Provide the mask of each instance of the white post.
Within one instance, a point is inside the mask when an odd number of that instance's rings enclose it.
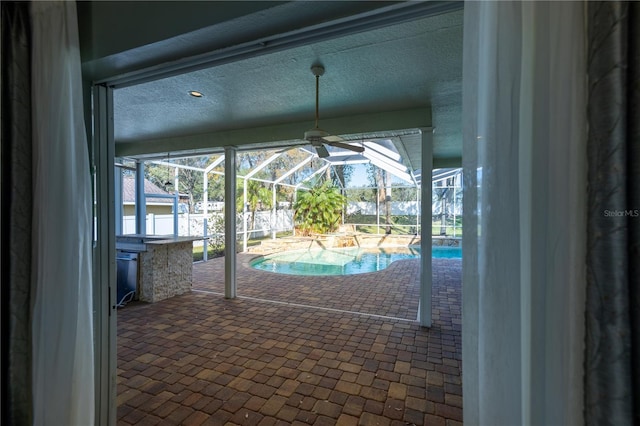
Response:
[[[242,208],[243,214],[242,216],[243,220],[243,252],[247,251],[248,230],[247,225],[247,192],[248,180],[245,176],[243,188],[243,210]]]
[[[135,206],[136,228],[136,234],[141,235],[146,234],[146,202],[144,186],[144,161],[138,160],[136,164],[135,183],[136,181]]]
[[[454,177],[453,192],[453,237],[456,238],[456,189],[457,185],[456,184],[456,177]]]
[[[235,147],[225,147],[225,298],[236,298],[237,291],[236,286],[236,203],[236,151]]]
[[[276,185],[277,184],[273,183],[272,194],[272,216],[273,214],[272,222],[272,239],[274,240],[276,239],[277,225],[277,210],[276,206],[277,202],[276,195]]]
[[[417,236],[420,232],[420,207],[419,203],[420,199],[420,187],[416,187],[416,234]]]
[[[292,203],[291,208],[293,211],[293,206],[296,204],[297,200],[297,193],[298,189],[297,185],[294,189],[293,200],[293,205]],[[295,231],[295,210],[292,217],[292,236],[296,237],[295,236],[296,234]]]
[[[115,191],[114,195],[115,203],[115,227],[116,235],[124,234],[123,227],[123,193],[122,189],[123,185],[123,181],[122,170],[116,166],[114,169],[114,185]]]
[[[342,224],[344,227],[345,223],[345,212],[346,208],[344,204],[341,212],[342,220]],[[343,196],[346,200],[346,191],[344,187],[342,187],[341,190],[341,192]]]
[[[380,214],[379,209],[380,211],[379,192],[379,188],[376,184],[376,218],[377,230],[377,234],[380,234]]]
[[[156,233],[156,221],[155,214],[153,213],[151,213],[147,215],[146,220],[150,222],[152,231],[151,234],[155,235]]]
[[[178,209],[179,203],[179,171],[176,166],[174,169],[174,212],[173,217],[174,233],[174,237],[178,237],[179,233]]]
[[[386,184],[387,182],[385,201],[385,235],[388,231],[390,235],[392,230],[391,221],[391,217],[387,217],[393,215],[392,208],[392,196],[391,177],[388,171],[386,171]]]
[[[205,169],[203,176],[203,197],[205,201],[203,209],[203,261],[207,262],[208,258],[208,242],[207,238],[208,234],[208,181],[208,173]]]
[[[419,321],[421,326],[426,327],[431,327],[432,323],[432,241],[431,226],[424,226],[425,223],[430,224],[432,215],[432,207],[431,203],[432,197],[432,170],[433,166],[432,149],[432,128],[426,128],[421,131],[422,142],[421,144],[422,158],[421,211],[422,219],[422,224],[420,236],[421,242],[421,260],[419,313]]]

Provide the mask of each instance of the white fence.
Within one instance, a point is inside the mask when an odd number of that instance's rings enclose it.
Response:
[[[391,201],[391,215],[419,215],[420,204],[416,201]],[[376,215],[376,202],[362,202],[349,202],[347,206],[347,214],[352,214],[357,213],[365,215]],[[446,213],[449,215],[456,215],[460,216],[462,213],[462,201],[454,203],[445,203]],[[437,200],[432,203],[432,215],[438,215],[442,213],[442,202]],[[384,203],[380,203],[380,208],[384,209]]]
[[[279,232],[293,229],[293,210],[277,210],[274,218],[272,211],[259,211],[255,213],[254,226],[251,230],[251,214],[249,211],[245,216],[246,228],[251,238],[268,236],[274,231]],[[186,214],[178,214],[178,235],[183,236],[204,236],[204,214]],[[166,215],[162,215],[148,214],[146,218],[146,233],[150,235],[170,235],[174,234],[174,223],[172,214]],[[135,227],[135,216],[123,216],[123,234],[133,234],[136,232]],[[209,229],[207,235],[211,234],[212,230],[211,226],[217,217],[223,218],[223,213],[213,213],[208,216]],[[242,221],[241,213],[237,224],[238,232],[241,236],[244,229]]]
[[[278,209],[274,218],[272,211],[259,211],[255,213],[253,230],[251,224],[251,213],[247,212],[245,216],[246,228],[244,226],[241,212],[238,217],[237,224],[238,235],[242,236],[245,228],[249,238],[257,238],[269,236],[276,232],[289,231],[293,230],[293,210],[287,209]],[[178,236],[204,236],[204,214],[178,214]],[[146,233],[152,235],[174,235],[174,223],[172,214],[166,215],[147,214]],[[402,202],[391,202],[392,215],[419,215],[419,204],[415,201],[406,201]],[[347,208],[347,214],[359,213],[365,215],[376,215],[376,203],[370,202],[349,202]],[[135,234],[135,216],[123,216],[123,234]],[[209,214],[207,235],[211,235],[215,231],[212,226],[219,217],[222,224],[223,213],[216,212]],[[461,203],[446,203],[447,215],[461,216]],[[433,220],[439,220],[437,216],[441,214],[442,202],[433,202]]]
[[[419,214],[420,205],[415,201],[395,202],[391,201],[391,215],[415,215]],[[349,202],[347,206],[347,214],[352,214],[357,213],[365,215],[376,215],[376,203],[372,202],[366,202]],[[380,204],[380,209],[384,208],[384,203]]]

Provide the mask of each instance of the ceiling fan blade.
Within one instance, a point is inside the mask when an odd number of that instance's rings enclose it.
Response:
[[[364,151],[364,148],[360,146],[339,142],[326,142],[331,146],[333,146],[344,149],[349,150],[360,153]]]
[[[329,157],[329,153],[325,146],[321,144],[317,144],[319,145],[314,145],[315,148],[317,153],[320,158],[324,158]]]
[[[323,137],[324,141],[331,143],[336,142],[346,142],[340,136],[332,135],[328,135],[327,133],[327,135]]]
[[[284,153],[303,146],[309,145],[308,141],[306,141],[302,143],[298,143],[288,146],[286,146],[276,151],[274,152],[278,154]]]

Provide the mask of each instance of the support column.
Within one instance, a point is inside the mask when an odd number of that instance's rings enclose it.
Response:
[[[243,191],[243,206],[242,210],[243,214],[242,213],[243,227],[243,252],[247,252],[248,238],[247,215],[248,211],[247,206],[247,202],[248,180],[245,176],[244,180]]]
[[[176,238],[179,234],[179,218],[178,214],[179,214],[178,210],[179,206],[179,170],[176,166],[174,169],[174,198],[173,203],[174,207],[173,208],[174,212],[173,217],[174,235]]]
[[[380,189],[376,184],[376,226],[377,224],[376,233],[380,235],[380,196],[379,198],[380,193]]]
[[[272,239],[274,240],[276,239],[277,227],[277,201],[276,184],[274,183],[272,187],[272,213],[273,217],[272,222]]]
[[[237,289],[236,288],[236,191],[236,151],[235,147],[225,147],[225,298],[236,298]]]
[[[203,198],[204,202],[203,211],[203,261],[208,261],[208,206],[208,173],[206,170],[203,174]]]
[[[122,171],[119,167],[115,167],[114,172],[114,186],[115,192],[114,196],[115,202],[115,227],[116,235],[121,235],[124,233],[123,202],[123,180]]]
[[[456,200],[457,200],[456,195],[456,186],[457,188],[456,182],[457,178],[458,177],[454,176],[453,181],[453,237],[456,238],[456,226],[457,220],[456,209],[457,205]]]
[[[416,231],[415,233],[417,236],[420,231],[420,191],[420,187],[416,187],[416,202],[415,206],[416,210]]]
[[[291,207],[292,210],[297,201],[297,197],[298,187],[297,185],[294,189],[293,200]],[[296,237],[295,218],[295,214],[292,218],[292,236]]]
[[[431,327],[432,323],[432,234],[431,230],[432,214],[432,171],[433,167],[432,146],[432,128],[424,128],[421,132],[421,160],[422,164],[421,173],[422,177],[421,192],[421,223],[422,223],[420,235],[421,241],[421,260],[419,313],[418,311],[420,325],[424,327]]]
[[[144,161],[138,160],[136,162],[136,169],[135,180],[136,184],[135,201],[136,234],[141,235],[146,235],[146,201],[144,185]]]

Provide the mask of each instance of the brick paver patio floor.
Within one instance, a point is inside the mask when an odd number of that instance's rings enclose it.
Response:
[[[134,303],[118,311],[118,425],[203,425],[228,424],[251,425],[295,424],[334,425],[460,425],[462,420],[461,362],[461,264],[460,260],[434,259],[433,327],[426,329],[416,324],[419,260],[397,261],[383,272],[342,277],[299,277],[256,271],[248,267],[249,255],[240,255],[237,272],[238,299],[227,300],[222,297],[224,276],[223,259],[194,264],[194,285],[191,293],[152,304]]]

